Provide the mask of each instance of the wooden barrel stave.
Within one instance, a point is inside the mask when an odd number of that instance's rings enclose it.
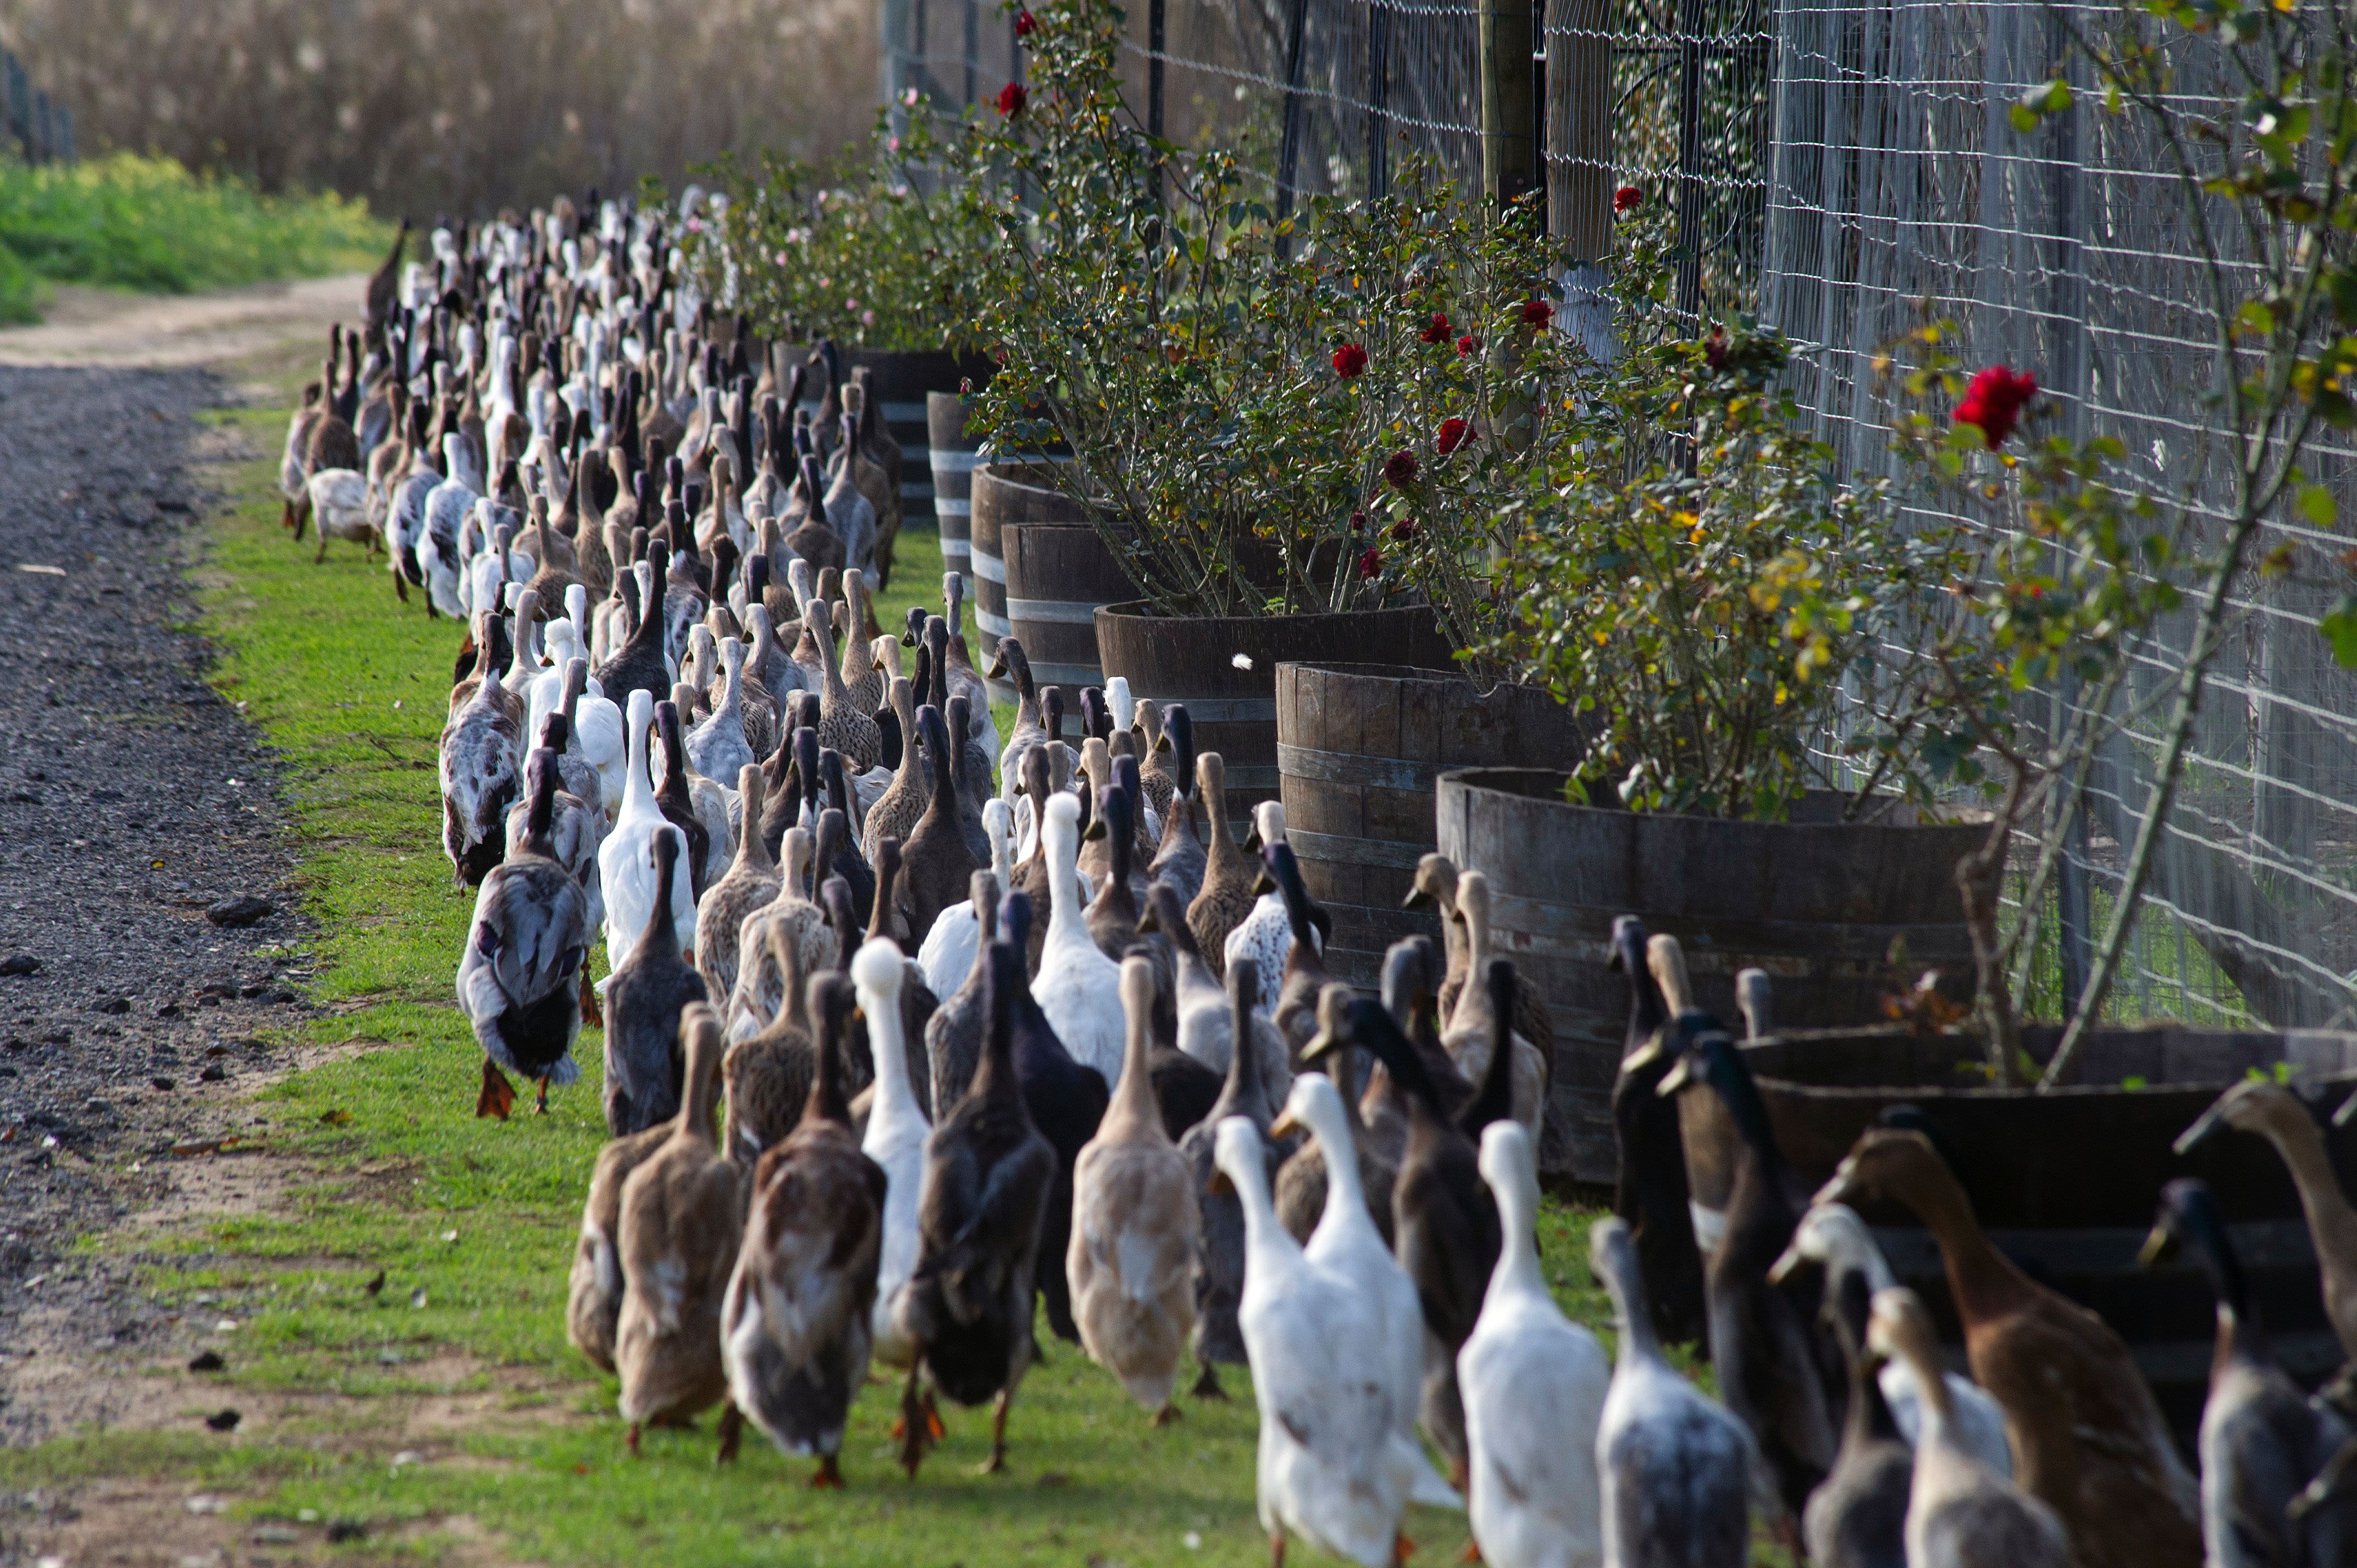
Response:
[[[929,465],[931,477],[931,506],[940,534],[944,571],[956,571],[968,579],[969,595],[974,591],[970,528],[972,474],[977,461],[974,441],[965,434],[966,401],[955,392],[928,392],[925,401]]]
[[[1104,676],[1097,653],[1094,616],[1097,606],[1134,598],[1138,590],[1094,528],[1071,507],[1068,522],[1013,521],[1003,527],[1008,618],[1024,648],[1038,684],[1064,686],[1070,708],[1076,712],[1079,688],[1103,684]]]

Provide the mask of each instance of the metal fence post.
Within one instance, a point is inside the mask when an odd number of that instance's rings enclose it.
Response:
[[[1285,102],[1275,196],[1276,213],[1280,221],[1291,215],[1295,179],[1303,129],[1302,79],[1308,0],[1290,0],[1286,38]],[[1279,238],[1280,254],[1290,254],[1290,238]]]
[[[1502,207],[1531,190],[1537,181],[1536,149],[1533,134],[1532,0],[1486,0],[1480,12],[1479,43],[1481,97],[1483,183],[1485,194],[1494,206]]]
[[[1377,199],[1388,194],[1389,114],[1388,110],[1390,10],[1384,0],[1370,0],[1366,94],[1369,107],[1365,152],[1367,196]]]

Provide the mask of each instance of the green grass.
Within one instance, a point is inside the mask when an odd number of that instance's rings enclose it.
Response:
[[[480,1057],[450,1002],[453,970],[471,907],[438,852],[434,757],[459,628],[395,605],[382,567],[338,544],[323,567],[280,532],[266,459],[233,475],[233,509],[215,531],[205,597],[221,685],[280,750],[315,938],[313,1000],[337,1012],[306,1028],[310,1041],[381,1041],[277,1083],[255,1101],[266,1144],[310,1172],[280,1207],[166,1230],[103,1232],[85,1246],[136,1259],[143,1287],[205,1318],[229,1316],[227,1383],[256,1407],[278,1394],[312,1396],[228,1439],[190,1433],[92,1433],[0,1457],[0,1486],[49,1485],[98,1476],[153,1475],[237,1490],[250,1516],[369,1520],[373,1534],[418,1526],[466,1514],[498,1535],[502,1554],[552,1563],[1007,1564],[1039,1561],[1252,1564],[1265,1559],[1254,1509],[1254,1420],[1246,1378],[1230,1370],[1231,1405],[1186,1402],[1183,1421],[1157,1431],[1078,1349],[1052,1340],[1014,1409],[1009,1473],[984,1479],[971,1470],[986,1451],[987,1412],[948,1411],[951,1437],[910,1485],[888,1460],[893,1390],[873,1385],[857,1404],[845,1456],[848,1493],[805,1491],[806,1462],[784,1460],[751,1433],[739,1466],[715,1470],[711,1430],[651,1433],[641,1460],[626,1457],[613,1391],[565,1341],[566,1275],[587,1176],[601,1139],[597,1034],[584,1032],[581,1083],[555,1093],[549,1116],[479,1122],[472,1113]],[[427,1464],[391,1466],[404,1394],[448,1392],[453,1380],[490,1396],[495,1417],[426,1445]],[[1549,1200],[1540,1219],[1546,1270],[1568,1310],[1600,1326],[1606,1307],[1584,1262],[1588,1215]],[[899,588],[877,607],[883,620],[939,584],[938,542],[904,535]],[[1465,1541],[1462,1517],[1418,1509],[1406,1523],[1423,1565],[1450,1563]],[[257,410],[221,415],[269,452],[284,415]]]
[[[328,194],[265,195],[233,176],[195,176],[175,161],[121,153],[75,165],[31,166],[0,156],[0,323],[37,321],[48,285],[65,283],[156,294],[173,294],[376,265],[390,242],[392,229],[369,214],[365,202]]]

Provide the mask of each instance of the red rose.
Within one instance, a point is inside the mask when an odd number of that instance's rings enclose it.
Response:
[[[1473,435],[1472,428],[1467,419],[1452,416],[1443,421],[1437,430],[1436,443],[1438,452],[1443,455],[1451,454]]]
[[[1381,557],[1377,549],[1370,547],[1359,557],[1358,569],[1362,579],[1372,580],[1380,576],[1382,570]]]
[[[1390,534],[1394,540],[1404,543],[1413,541],[1418,533],[1418,525],[1414,518],[1403,518],[1394,523],[1389,531]]]
[[[1417,476],[1419,466],[1416,458],[1412,452],[1404,449],[1392,454],[1383,466],[1383,477],[1393,485],[1403,489],[1413,483]]]
[[[1543,329],[1551,322],[1554,313],[1554,306],[1544,299],[1534,298],[1525,302],[1522,308],[1521,318],[1523,325]]]
[[[1002,88],[996,100],[996,108],[1004,116],[1012,117],[1022,113],[1028,102],[1028,90],[1022,83],[1010,81]]]
[[[1955,424],[1978,426],[1989,450],[2001,446],[2015,429],[2024,407],[2038,394],[2039,390],[2034,372],[2015,373],[2004,365],[1994,365],[1976,373],[1968,385],[1964,398],[1956,405],[1953,417]]]
[[[1423,342],[1429,345],[1437,345],[1447,341],[1451,334],[1451,325],[1444,313],[1434,313],[1426,326],[1419,335]]]
[[[1459,338],[1457,344],[1458,350],[1461,356],[1469,356],[1474,352],[1478,347],[1478,339],[1470,333]]]
[[[1643,194],[1639,188],[1632,186],[1624,186],[1616,190],[1614,198],[1614,209],[1617,213],[1625,213],[1640,206],[1643,199]]]
[[[1331,357],[1332,366],[1337,374],[1345,380],[1355,378],[1366,369],[1369,361],[1368,354],[1362,346],[1355,343],[1348,343],[1336,349]]]
[[[1367,514],[1362,510],[1356,510],[1350,516],[1349,526],[1351,532],[1356,533],[1364,532],[1368,526],[1369,521]]]
[[[1723,326],[1715,325],[1704,344],[1705,360],[1713,370],[1723,370],[1727,362],[1731,349],[1731,341]]]
[[[1027,8],[1019,11],[1015,20],[1014,27],[1015,33],[1017,38],[1028,38],[1037,31],[1038,24],[1032,14]]]

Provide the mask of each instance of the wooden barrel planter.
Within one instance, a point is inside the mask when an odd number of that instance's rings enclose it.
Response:
[[[932,488],[931,503],[939,532],[944,570],[961,573],[967,580],[971,594],[974,576],[970,543],[971,487],[976,463],[975,442],[964,433],[969,411],[965,400],[955,392],[929,392],[926,395],[928,449]]]
[[[1104,606],[1095,611],[1096,638],[1103,675],[1126,678],[1133,696],[1189,708],[1198,751],[1218,751],[1225,763],[1226,811],[1240,833],[1254,804],[1278,797],[1276,671],[1282,662],[1332,663],[1372,649],[1383,649],[1407,667],[1452,671],[1453,654],[1428,608],[1412,607],[1258,618],[1165,617],[1142,600]]]
[[[1080,688],[1103,684],[1094,623],[1097,607],[1135,598],[1140,590],[1081,510],[1058,491],[1031,490],[1034,516],[1020,521],[1008,517],[1001,522],[1007,618],[1028,657],[1037,684],[1065,687],[1068,711],[1076,713]],[[1060,517],[1038,515],[1060,510]]]
[[[1971,822],[1921,823],[1884,822],[1842,822],[1843,796],[1811,796],[1786,822],[1741,822],[1572,804],[1564,800],[1565,772],[1501,768],[1445,773],[1438,783],[1437,840],[1440,852],[1491,879],[1493,946],[1544,986],[1555,1026],[1556,1051],[1549,1118],[1562,1117],[1571,1172],[1580,1181],[1610,1182],[1617,1160],[1609,1099],[1625,1035],[1628,984],[1608,967],[1611,920],[1621,913],[1641,916],[1649,932],[1680,939],[1700,1005],[1724,1018],[1737,1018],[1732,982],[1742,968],[1759,966],[1772,977],[1778,1024],[1798,1028],[1850,1026],[1879,1015],[1892,940],[1904,937],[1910,971],[1935,968],[1968,985],[1973,963],[1953,868],[1986,832]]]
[[[1578,726],[1569,708],[1534,688],[1503,683],[1485,693],[1463,676],[1394,664],[1285,662],[1276,671],[1276,757],[1288,832],[1309,892],[1330,914],[1334,928],[1323,956],[1334,977],[1363,987],[1376,984],[1383,953],[1394,941],[1415,934],[1441,940],[1440,916],[1404,908],[1419,859],[1436,847],[1434,790],[1441,771],[1469,767],[1558,766],[1578,747]]]
[[[1887,1027],[1778,1033],[1744,1047],[1782,1156],[1801,1183],[1819,1186],[1889,1105],[1917,1107],[1997,1248],[2037,1278],[2103,1316],[2127,1343],[2180,1436],[2190,1439],[2206,1390],[2214,1336],[2212,1296],[2197,1266],[2183,1259],[2153,1272],[2136,1265],[2163,1185],[2178,1176],[2199,1176],[2215,1190],[2275,1349],[2296,1377],[2312,1387],[2345,1359],[2323,1313],[2318,1264],[2295,1188],[2269,1143],[2225,1129],[2180,1157],[2172,1144],[2232,1084],[2286,1061],[2295,1068],[2343,1189],[2357,1190],[2357,1127],[2331,1128],[2328,1116],[2357,1084],[2357,1034],[2206,1031],[2168,1026],[2093,1031],[2054,1091],[1987,1088],[1980,1039],[1964,1032],[1920,1036]],[[1716,1093],[1697,1086],[1683,1092],[1678,1110],[1698,1224],[1727,1206],[1738,1135]],[[1862,1210],[1895,1270],[1923,1296],[1952,1346],[1961,1337],[1936,1244],[1903,1207],[1869,1205]],[[2044,1062],[2061,1033],[2053,1026],[2024,1029],[2026,1051]]]

